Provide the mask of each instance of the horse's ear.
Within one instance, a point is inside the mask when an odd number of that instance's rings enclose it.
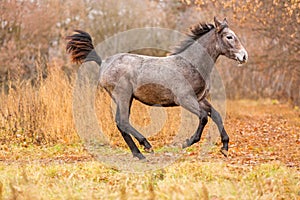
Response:
[[[223,24],[228,25],[228,20],[227,22],[226,16],[223,21]]]
[[[222,22],[220,21],[215,17],[214,16],[214,21],[216,29],[216,32],[218,32],[222,31],[223,28],[228,27],[227,20],[225,17],[224,20]]]
[[[220,32],[222,29],[222,22],[218,20],[216,16],[214,16],[214,21],[216,29],[216,32]]]
[[[218,20],[216,16],[214,16],[214,21],[216,28],[220,27],[222,23],[222,22]]]

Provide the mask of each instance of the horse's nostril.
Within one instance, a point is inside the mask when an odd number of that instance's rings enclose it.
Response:
[[[243,57],[243,61],[245,61],[246,62],[248,58],[247,54],[246,53]]]

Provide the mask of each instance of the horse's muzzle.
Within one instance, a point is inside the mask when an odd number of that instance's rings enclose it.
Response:
[[[239,63],[240,64],[246,63],[248,60],[248,54],[246,50],[244,49],[241,50],[237,53],[235,54],[236,58],[236,59]]]

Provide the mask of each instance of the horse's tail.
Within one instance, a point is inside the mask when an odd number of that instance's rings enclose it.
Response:
[[[80,30],[73,30],[78,33],[76,33],[70,36],[67,36],[66,39],[68,42],[66,48],[67,53],[71,54],[72,63],[73,62],[78,63],[82,64],[81,63],[89,61],[94,61],[99,65],[101,65],[101,61],[102,62],[100,57],[96,52],[93,45],[91,37],[88,33]]]

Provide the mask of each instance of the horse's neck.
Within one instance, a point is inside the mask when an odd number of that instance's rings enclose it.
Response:
[[[178,55],[190,62],[190,64],[197,68],[201,73],[203,78],[209,78],[214,65],[219,55],[219,54],[216,49],[216,42],[215,35],[214,31],[210,31],[210,32],[201,37],[185,50],[179,54]]]

